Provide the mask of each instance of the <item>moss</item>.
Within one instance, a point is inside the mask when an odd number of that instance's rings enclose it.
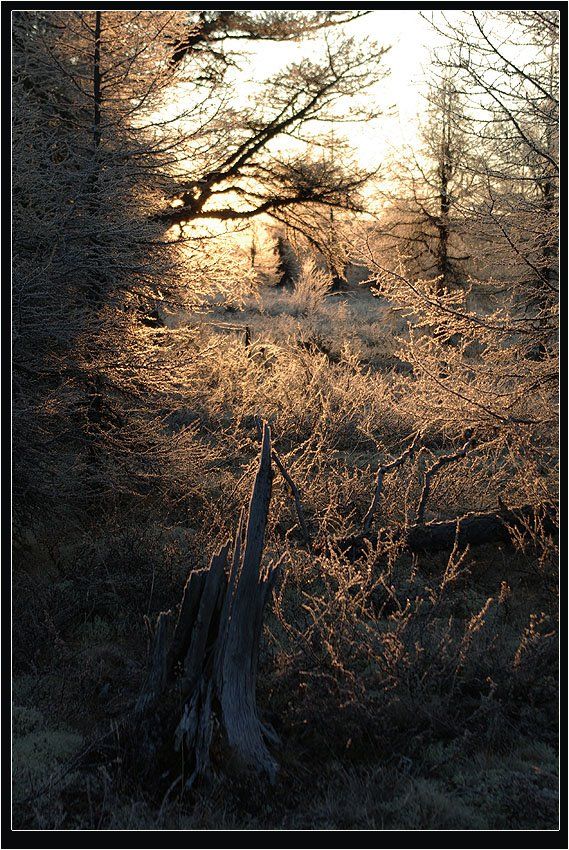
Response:
[[[82,736],[69,728],[49,724],[40,712],[35,709],[21,706],[13,706],[13,735],[12,758],[14,802],[16,806],[29,797],[34,795],[42,785],[54,777],[64,764],[80,751],[84,741]],[[70,774],[67,778],[67,784],[74,781]]]
[[[85,646],[89,646],[106,643],[113,640],[116,635],[116,630],[113,624],[100,617],[96,616],[91,620],[86,621],[77,628],[77,633],[79,641]]]

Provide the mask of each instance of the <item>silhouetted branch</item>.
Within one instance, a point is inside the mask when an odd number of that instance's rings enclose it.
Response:
[[[275,450],[273,450],[272,457],[292,492],[298,518],[307,547],[311,552],[311,540],[305,520],[299,491],[297,487],[284,466]]]

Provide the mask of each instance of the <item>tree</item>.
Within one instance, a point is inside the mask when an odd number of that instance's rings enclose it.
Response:
[[[197,443],[189,430],[172,440],[164,425],[164,414],[182,403],[189,356],[186,350],[167,352],[146,333],[163,321],[165,312],[179,310],[217,288],[233,297],[253,278],[249,262],[239,263],[232,249],[194,232],[177,241],[168,229],[176,219],[246,221],[266,211],[291,220],[295,209],[360,205],[357,193],[365,174],[324,168],[317,156],[303,157],[299,151],[313,149],[309,128],[343,112],[347,96],[363,90],[383,73],[375,64],[385,50],[334,35],[334,24],[348,21],[359,13],[271,13],[147,11],[45,11],[13,13],[14,171],[13,225],[15,510],[24,522],[34,522],[39,506],[65,518],[67,510],[86,511],[97,517],[123,499],[141,507],[150,501],[165,506],[164,493],[175,486],[187,492],[189,482],[177,473],[174,460]],[[325,29],[327,36],[323,59],[303,60],[253,90],[251,103],[238,110],[230,106],[237,84],[233,71],[238,53],[249,41],[298,39]],[[294,137],[297,148],[289,156],[278,151],[278,140]],[[350,118],[370,114],[361,105]],[[206,450],[201,446],[193,453],[201,458]]]
[[[391,185],[385,192],[385,205],[383,216],[384,253],[403,257],[410,273],[433,278],[438,295],[446,287],[455,285],[460,278],[464,262],[469,259],[464,243],[464,223],[463,200],[472,193],[473,181],[468,167],[469,155],[468,141],[463,128],[464,118],[462,103],[452,75],[444,73],[438,76],[433,74],[426,93],[427,109],[419,134],[419,147],[408,150],[396,158],[391,167],[390,179]]]
[[[170,207],[157,214],[157,219],[168,225],[204,219],[227,221],[247,220],[268,213],[281,221],[294,207],[321,206],[361,211],[363,205],[358,193],[371,175],[362,168],[345,168],[336,161],[333,165],[325,155],[313,156],[309,132],[313,125],[331,122],[338,114],[338,109],[344,98],[354,97],[373,85],[384,73],[377,66],[386,49],[367,44],[358,45],[350,38],[333,43],[329,40],[325,58],[319,63],[306,59],[291,65],[263,87],[253,104],[238,115],[229,113],[221,117],[211,129],[217,138],[204,157],[199,156],[204,140],[200,132],[195,145],[181,151],[184,160],[193,162],[195,174],[180,181]],[[361,104],[352,109],[350,120],[368,120],[378,113],[374,108]],[[278,150],[273,144],[283,137],[290,138],[301,151],[288,154]],[[326,139],[319,138],[319,146],[326,150]]]
[[[361,241],[361,261],[370,269],[382,292],[409,320],[408,333],[401,337],[400,357],[413,367],[413,402],[421,425],[459,437],[465,427],[494,442],[496,470],[499,475],[508,463],[523,464],[539,478],[539,470],[549,469],[556,452],[558,362],[557,357],[558,320],[556,254],[557,210],[558,67],[557,14],[517,12],[453,13],[434,20],[444,41],[438,53],[439,76],[452,79],[454,88],[463,105],[461,127],[464,141],[461,169],[467,176],[469,190],[458,197],[457,212],[464,224],[463,239],[471,259],[465,267],[466,285],[463,290],[433,292],[429,281],[406,264],[404,253],[399,264],[386,261],[382,222],[377,225],[378,236],[368,229]],[[550,494],[536,492],[536,501]]]
[[[149,74],[150,61],[155,62],[159,34],[172,15],[89,12],[15,13],[14,18],[14,178],[14,297],[15,301],[14,370],[16,433],[24,444],[18,455],[16,491],[47,493],[57,502],[66,486],[82,492],[80,469],[93,458],[97,443],[108,440],[114,430],[122,440],[124,396],[134,388],[119,373],[113,352],[124,352],[132,369],[140,353],[132,344],[133,309],[150,304],[159,284],[167,286],[170,263],[141,211],[141,203],[162,189],[161,169],[170,156],[166,147],[157,144],[146,129],[133,128],[132,112],[151,109],[168,83],[162,71]],[[63,467],[57,452],[45,450],[52,445],[74,447]],[[37,475],[37,457],[45,468],[43,475]],[[163,45],[163,62],[167,62],[169,47]],[[84,441],[77,440],[77,422]]]
[[[467,132],[476,155],[471,158],[470,168],[479,184],[468,211],[477,231],[491,246],[502,275],[508,270],[511,282],[515,280],[519,302],[547,334],[555,331],[555,317],[558,283],[557,259],[559,104],[559,16],[556,10],[534,11],[506,10],[492,13],[471,12],[449,17],[443,15],[432,22],[446,42],[438,58],[440,66],[456,76],[457,86],[468,105]]]

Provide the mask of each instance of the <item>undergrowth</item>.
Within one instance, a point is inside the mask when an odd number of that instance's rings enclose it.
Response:
[[[292,296],[267,289],[226,322],[222,311],[160,329],[136,331],[147,364],[149,393],[159,396],[168,372],[168,401],[158,401],[154,418],[136,425],[142,453],[153,445],[153,466],[132,469],[110,451],[88,468],[64,463],[41,511],[26,519],[16,533],[14,583],[14,825],[39,829],[265,829],[553,829],[557,818],[557,700],[556,551],[554,541],[536,528],[532,545],[486,547],[436,556],[410,556],[388,538],[351,560],[341,555],[333,542],[358,532],[370,503],[378,462],[398,455],[419,432],[422,450],[385,480],[375,528],[394,529],[414,520],[425,468],[443,453],[460,447],[467,426],[477,433],[474,448],[433,480],[425,519],[458,516],[467,512],[553,499],[556,491],[554,435],[544,430],[538,445],[524,428],[500,426],[479,411],[453,416],[428,400],[422,379],[399,355],[394,339],[405,330],[400,318],[367,292],[330,295],[330,281],[314,267],[305,266],[303,283]],[[219,772],[210,783],[184,795],[176,788],[140,786],[115,753],[108,761],[77,758],[130,709],[143,680],[149,645],[144,623],[177,603],[189,570],[205,565],[215,545],[233,533],[240,509],[249,494],[259,448],[257,420],[271,423],[274,447],[300,492],[314,550],[307,551],[288,486],[279,474],[275,477],[264,558],[281,565],[261,647],[258,703],[281,738],[281,776],[274,789]],[[251,341],[246,347],[239,328],[250,327]]]

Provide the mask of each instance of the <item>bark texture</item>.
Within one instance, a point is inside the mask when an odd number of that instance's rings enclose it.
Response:
[[[229,751],[232,760],[240,768],[264,775],[274,782],[279,766],[266,745],[277,743],[277,737],[271,728],[261,722],[256,703],[257,668],[264,610],[276,577],[276,567],[261,567],[272,480],[270,428],[264,424],[260,460],[248,507],[242,511],[231,553],[229,540],[213,557],[207,570],[193,570],[188,577],[173,634],[168,643],[168,630],[173,618],[171,611],[160,614],[157,621],[148,677],[137,703],[136,710],[141,729],[153,728],[154,733],[150,740],[155,740],[157,710],[168,687],[176,682],[182,698],[182,714],[175,733],[175,748],[183,753],[187,787],[210,771],[210,756],[214,735],[219,735],[222,747]]]

